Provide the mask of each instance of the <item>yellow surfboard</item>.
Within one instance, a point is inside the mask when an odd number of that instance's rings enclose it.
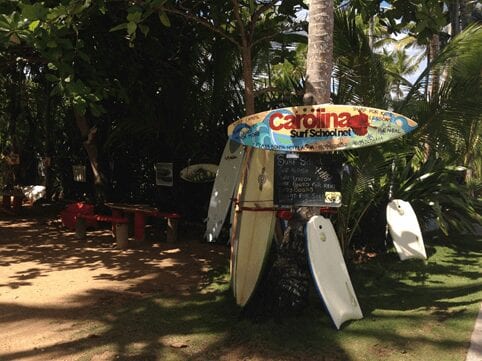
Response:
[[[274,152],[254,148],[249,155],[246,167],[246,176],[240,196],[234,230],[233,240],[232,271],[232,285],[237,304],[244,307],[254,292],[260,278],[272,241],[276,217],[273,208]]]
[[[250,115],[240,119],[228,126],[228,135],[230,139],[244,145],[268,150],[304,152],[330,152],[340,150],[359,148],[386,142],[404,135],[416,129],[417,123],[403,115],[380,109],[362,106],[326,104],[308,106],[296,106],[271,110]]]

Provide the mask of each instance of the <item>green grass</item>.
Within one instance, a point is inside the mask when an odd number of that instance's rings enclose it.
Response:
[[[109,315],[99,315],[99,321],[84,332],[99,334],[100,338],[94,339],[85,360],[93,354],[110,350],[121,359],[140,360],[216,360],[225,358],[229,360],[333,360],[354,361],[371,360],[464,361],[470,336],[482,296],[482,283],[479,276],[482,265],[482,240],[469,237],[447,240],[426,237],[429,259],[425,262],[416,260],[400,262],[394,252],[377,257],[369,262],[349,267],[355,289],[365,317],[361,320],[347,323],[337,332],[323,311],[321,304],[314,291],[309,306],[302,316],[256,322],[243,318],[230,293],[228,276],[222,272],[213,273],[213,283],[201,293],[191,298],[167,298],[160,294],[143,299],[128,302],[122,309],[113,309]]]

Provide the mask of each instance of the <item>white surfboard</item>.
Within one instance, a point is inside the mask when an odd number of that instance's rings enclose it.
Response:
[[[388,203],[386,211],[386,216],[390,234],[392,238],[396,250],[399,256],[402,261],[407,259],[414,258],[426,259],[427,258],[421,230],[415,213],[410,203],[399,199],[395,199]]]
[[[329,314],[337,329],[339,329],[343,323],[349,320],[364,318],[358,302],[342,253],[339,242],[331,221],[321,216],[313,216],[307,224],[306,233],[308,254],[311,271],[317,288]]]
[[[218,237],[232,202],[233,193],[238,185],[241,167],[244,156],[244,147],[234,141],[228,140],[224,149],[216,175],[211,195],[208,212],[205,236],[208,242],[214,242]]]
[[[232,266],[232,278],[233,292],[238,305],[245,306],[253,294],[258,283],[268,254],[273,236],[276,217],[273,208],[274,152],[257,149],[252,149],[247,163],[246,178],[240,198],[239,207],[236,219],[237,224],[234,230],[237,234],[232,237],[235,241],[233,245]]]

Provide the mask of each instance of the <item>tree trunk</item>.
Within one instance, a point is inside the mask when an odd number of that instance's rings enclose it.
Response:
[[[468,25],[470,17],[470,11],[467,5],[468,0],[460,0],[459,10],[460,12],[460,18],[461,30],[464,30]]]
[[[299,207],[293,217],[288,223],[282,239],[276,246],[266,278],[263,279],[259,297],[250,310],[257,316],[264,313],[269,314],[284,315],[302,310],[308,301],[308,288],[310,276],[304,243],[304,231],[306,223],[312,216],[319,214],[319,210],[314,207]],[[334,24],[333,1],[321,0],[311,0],[309,12],[308,46],[307,65],[307,77],[305,93],[303,100],[306,105],[325,103],[330,102],[331,78],[333,63],[333,28]]]
[[[368,34],[369,48],[373,51],[375,32],[375,20],[374,16],[371,16],[369,20]]]
[[[311,0],[309,7],[308,49],[307,58],[306,86],[303,101],[306,105],[325,103],[330,102],[330,90],[331,74],[333,66],[333,30],[334,26],[333,5],[333,0]]]
[[[448,7],[450,20],[451,28],[451,34],[450,34],[452,38],[456,36],[456,35],[460,33],[460,5],[459,0],[452,0],[454,1],[448,3]]]
[[[429,97],[432,98],[438,93],[440,86],[440,70],[436,68],[433,68],[430,73],[431,77],[429,84]],[[440,51],[440,40],[438,34],[434,34],[430,40],[429,46],[430,52],[429,50],[430,58],[430,64],[432,64],[433,60],[437,57]]]
[[[98,149],[96,141],[96,134],[97,130],[95,127],[91,128],[85,115],[79,112],[74,110],[74,114],[77,126],[80,132],[83,141],[84,149],[86,150],[94,177],[95,194],[97,202],[102,203],[105,199],[106,178],[100,167],[98,156]]]
[[[245,89],[244,91],[245,95],[245,107],[246,115],[250,115],[255,113],[254,90],[253,72],[252,65],[252,60],[251,47],[247,44],[243,44],[241,51],[242,53],[243,74],[243,78]]]

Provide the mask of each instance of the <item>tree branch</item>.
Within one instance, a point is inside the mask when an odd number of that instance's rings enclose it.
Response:
[[[246,34],[246,30],[242,21],[241,17],[239,4],[238,0],[232,0],[233,8],[235,17],[239,27],[241,35],[242,45],[244,47],[248,47],[248,41]]]
[[[272,33],[274,34],[266,35],[255,40],[251,42],[251,47],[255,46],[257,44],[267,40],[271,40],[273,38],[278,34],[276,33],[277,34]]]
[[[170,8],[162,7],[160,10],[180,16],[192,21],[220,35],[238,47],[241,47],[241,44],[235,39],[227,33],[221,29],[215,26],[209,22],[205,19],[195,15],[188,12],[184,12],[174,8]]]
[[[253,37],[255,29],[255,26],[257,21],[262,14],[271,8],[276,4],[277,0],[273,0],[268,3],[264,4],[257,9],[253,14],[251,18],[250,29],[250,41],[252,44],[253,40]]]
[[[260,96],[267,93],[273,92],[278,93],[282,95],[303,95],[304,91],[305,90],[294,91],[296,90],[288,90],[274,86],[269,86],[271,87],[267,87],[256,90],[254,93],[255,96]]]

